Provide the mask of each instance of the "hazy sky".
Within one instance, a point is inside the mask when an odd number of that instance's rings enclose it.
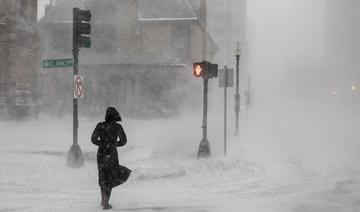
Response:
[[[277,0],[273,1],[261,0],[250,0],[247,7],[248,28],[249,56],[249,70],[252,74],[257,86],[257,94],[264,92],[263,96],[283,98],[285,93],[289,96],[298,98],[299,93],[305,92],[302,85],[306,84],[308,88],[313,86],[318,86],[317,82],[311,82],[316,78],[323,75],[323,68],[318,68],[323,66],[324,54],[325,24],[324,14],[325,0],[312,1],[308,0],[299,1],[295,0]],[[310,92],[314,89],[310,89]]]

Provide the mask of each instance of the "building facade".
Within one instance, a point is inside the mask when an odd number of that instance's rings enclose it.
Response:
[[[77,7],[90,10],[92,14],[91,24],[92,28],[91,36],[92,44],[91,49],[81,49],[79,61],[80,65],[80,75],[85,75],[85,96],[80,105],[83,114],[94,114],[103,113],[104,108],[110,105],[121,108],[127,114],[144,117],[148,114],[160,114],[173,113],[179,110],[183,103],[193,96],[190,82],[192,62],[204,59],[204,49],[206,49],[207,58],[212,58],[217,51],[217,47],[209,34],[206,30],[201,1],[178,0],[174,1],[160,0],[126,0],[122,1],[112,0],[105,0],[100,2],[95,0],[71,1],[65,0],[51,6],[40,23],[41,40],[44,45],[42,58],[67,58],[72,57],[72,8]],[[54,89],[50,90],[43,94],[43,103],[46,108],[54,107],[69,113],[72,108],[72,72],[70,68],[44,71],[44,86],[47,87],[46,83],[55,83]],[[56,100],[51,98],[59,95],[64,97],[64,101],[54,104]],[[202,45],[205,37],[207,48]]]
[[[207,1],[209,19],[208,17],[208,30],[212,33],[213,37],[217,44],[220,48],[215,57],[222,63],[227,59],[229,64],[233,65],[234,57],[234,50],[237,48],[236,43],[239,42],[240,46],[244,53],[246,52],[247,44],[246,32],[247,24],[247,13],[246,15],[247,1],[245,0],[229,0],[225,1],[211,0]]]
[[[37,0],[0,0],[0,59],[0,109],[3,117],[9,116],[20,118],[27,116],[32,110],[36,110],[37,92],[37,86],[38,58],[39,42],[37,30]]]

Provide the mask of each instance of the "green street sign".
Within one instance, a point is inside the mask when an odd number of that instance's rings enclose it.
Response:
[[[73,60],[72,58],[68,58],[66,59],[59,59],[47,60],[43,60],[42,63],[42,67],[45,68],[50,68],[65,67],[69,67],[73,66]]]

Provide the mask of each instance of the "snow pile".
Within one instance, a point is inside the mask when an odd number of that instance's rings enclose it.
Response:
[[[192,178],[192,180],[197,180],[202,181],[206,178],[221,178],[235,176],[244,180],[264,175],[264,169],[255,163],[235,158],[223,159],[214,159],[202,160],[190,159],[187,157],[182,159],[176,158],[172,158],[169,156],[155,157],[154,159],[138,163],[134,171],[134,174],[137,181],[155,180],[173,178]]]

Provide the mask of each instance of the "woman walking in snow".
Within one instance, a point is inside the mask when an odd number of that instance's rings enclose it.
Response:
[[[123,166],[119,165],[117,147],[124,146],[127,142],[127,137],[120,123],[116,123],[121,121],[120,115],[116,109],[112,107],[108,107],[106,111],[105,120],[106,121],[98,123],[92,134],[91,139],[92,143],[98,146],[97,159],[99,182],[101,193],[101,204],[104,210],[113,208],[109,203],[109,201],[112,189],[113,188],[125,182],[128,178],[130,176],[131,170]]]

